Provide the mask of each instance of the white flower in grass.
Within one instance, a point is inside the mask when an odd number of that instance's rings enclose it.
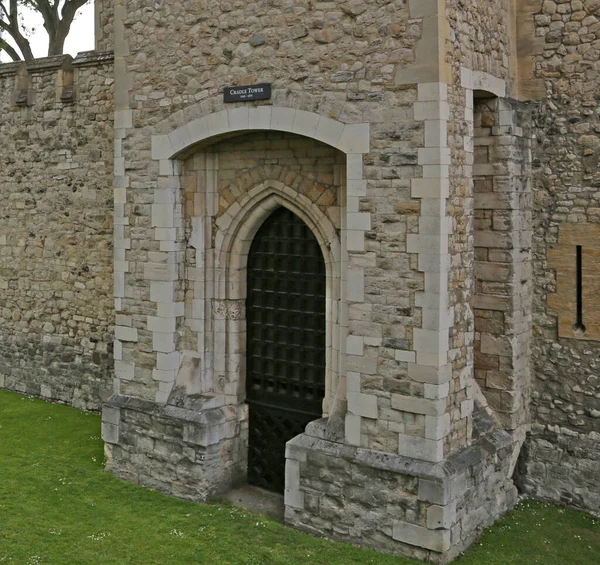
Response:
[[[86,537],[94,541],[101,541],[106,538],[111,536],[111,534],[102,532],[98,534],[93,534],[89,536]]]
[[[184,533],[175,529],[174,529],[170,531],[170,535],[171,535],[182,538],[183,536],[184,538]]]

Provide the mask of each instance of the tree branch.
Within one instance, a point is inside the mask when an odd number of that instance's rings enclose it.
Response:
[[[29,42],[22,34],[19,28],[18,15],[18,7],[17,0],[9,0],[9,7],[7,16],[8,22],[0,21],[2,25],[0,25],[14,40],[24,59],[27,61],[33,60],[34,58]],[[2,9],[6,14],[6,7],[3,3]]]
[[[0,29],[4,30],[14,41],[26,62],[35,59],[28,40],[22,33],[19,24],[19,7],[27,6],[32,8],[42,16],[44,23],[44,27],[48,34],[49,38],[48,56],[61,55],[64,51],[64,44],[78,10],[90,0],[64,0],[61,8],[61,0],[0,0]],[[14,60],[14,55],[19,53],[4,42],[0,49],[5,50]]]
[[[5,51],[8,55],[13,61],[17,62],[22,60],[17,51],[4,40],[0,37],[0,51]]]

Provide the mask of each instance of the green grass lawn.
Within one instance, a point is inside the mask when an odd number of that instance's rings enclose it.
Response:
[[[214,565],[334,565],[351,564],[408,565],[414,562],[312,537],[289,529],[275,521],[226,504],[201,505],[170,498],[159,493],[120,481],[103,471],[103,454],[99,416],[6,392],[0,390],[0,563],[25,564],[172,564],[195,563]],[[600,521],[585,514],[554,507],[550,505],[526,501],[482,536],[468,553],[457,562],[463,565],[541,564],[546,565],[598,565],[600,561]]]

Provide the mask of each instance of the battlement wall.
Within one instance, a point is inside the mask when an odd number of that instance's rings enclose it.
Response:
[[[87,52],[74,59],[68,56],[39,59],[27,65],[23,63],[0,65],[0,270],[0,387],[67,402],[79,407],[98,409],[109,388],[112,359],[112,271],[113,75],[112,54]]]

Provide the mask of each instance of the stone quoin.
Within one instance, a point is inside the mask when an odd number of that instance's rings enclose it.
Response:
[[[600,1],[494,0],[467,3],[451,0],[212,2],[176,3],[96,0],[96,51],[0,66],[0,387],[101,412],[107,469],[119,477],[183,498],[203,502],[248,482],[283,493],[286,524],[311,533],[440,564],[452,560],[523,495],[600,512]],[[227,101],[227,93],[251,98]]]

